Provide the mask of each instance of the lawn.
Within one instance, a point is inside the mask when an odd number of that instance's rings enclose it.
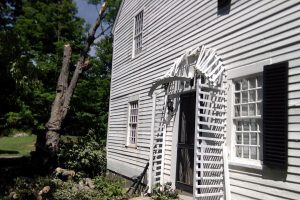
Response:
[[[36,136],[34,135],[29,135],[31,136],[15,137],[0,137],[0,156],[14,156],[25,155],[29,155],[31,151],[35,150],[34,143],[35,145],[36,140]],[[74,142],[76,142],[78,138],[77,136],[62,136],[62,140],[64,141],[71,140]]]
[[[0,156],[10,156],[25,155],[29,155],[30,151],[34,150],[35,149],[34,145],[36,140],[36,136],[34,135],[29,135],[31,136],[17,137],[1,137],[0,140]]]

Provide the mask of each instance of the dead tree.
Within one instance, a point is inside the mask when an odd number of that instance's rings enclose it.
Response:
[[[88,52],[96,37],[95,36],[97,30],[102,23],[105,17],[106,3],[105,5],[105,1],[102,5],[97,18],[94,24],[91,28],[88,34],[83,51],[81,53],[76,65],[76,67],[70,82],[68,81],[70,72],[69,68],[72,51],[71,47],[68,43],[64,47],[64,52],[63,57],[62,68],[58,79],[56,91],[56,96],[54,100],[52,105],[50,117],[46,125],[47,130],[45,135],[43,139],[37,141],[36,148],[37,151],[47,152],[50,157],[54,157],[57,155],[59,148],[59,142],[62,124],[67,114],[70,107],[70,102],[76,86],[81,74],[88,68]]]

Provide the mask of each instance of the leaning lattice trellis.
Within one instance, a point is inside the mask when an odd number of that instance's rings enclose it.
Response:
[[[150,174],[149,178],[150,184],[149,186],[151,191],[153,185],[159,185],[157,184],[163,185],[164,159],[165,140],[166,130],[165,116],[166,112],[166,98],[165,91],[163,90],[153,96],[153,105],[152,132],[152,138],[150,152],[151,150],[150,159],[150,167],[149,165]]]
[[[223,154],[226,120],[225,115],[226,101],[224,88],[221,85],[217,86],[213,86],[201,83],[199,79],[197,83],[196,100],[197,104],[196,109],[197,115],[196,120],[195,157],[194,195],[195,199],[223,199],[225,190],[224,185],[224,163]]]

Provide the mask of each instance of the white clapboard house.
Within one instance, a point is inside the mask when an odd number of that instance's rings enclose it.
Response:
[[[107,139],[107,168],[112,172],[128,178],[138,176],[149,161],[149,168],[146,175],[146,181],[151,191],[155,185],[171,182],[173,187],[190,193],[194,199],[263,199],[267,200],[288,199],[300,199],[300,0],[141,0],[123,0],[113,29],[114,35],[114,47],[108,132]]]

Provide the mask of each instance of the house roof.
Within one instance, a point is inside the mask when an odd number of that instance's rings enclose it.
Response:
[[[122,0],[121,3],[120,7],[117,14],[115,21],[112,28],[112,32],[114,35],[115,28],[119,18],[122,8],[124,4],[124,1],[126,0]]]

